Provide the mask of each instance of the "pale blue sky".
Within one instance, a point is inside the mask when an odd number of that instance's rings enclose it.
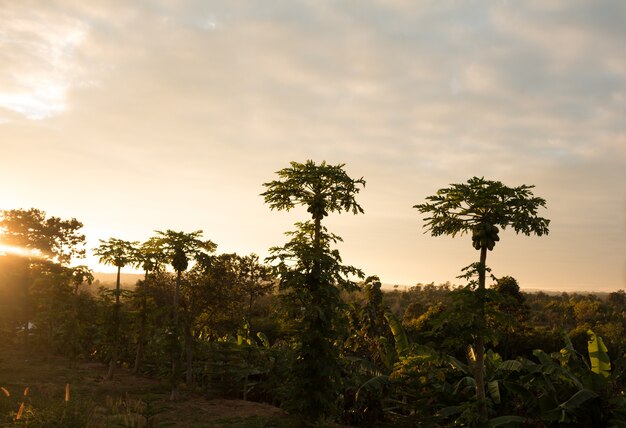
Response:
[[[412,206],[440,188],[478,175],[510,185],[536,184],[535,194],[548,200],[544,216],[553,219],[549,236],[536,239],[506,234],[488,260],[496,275],[514,275],[523,287],[574,290],[620,289],[626,287],[626,57],[622,43],[626,38],[626,3],[619,1],[415,1],[411,0],[147,1],[58,1],[0,1],[0,208],[37,207],[53,215],[81,219],[93,247],[99,238],[147,239],[155,229],[203,230],[224,252],[267,254],[267,248],[283,243],[293,221],[305,218],[306,210],[287,214],[271,212],[261,199],[262,185],[291,160],[345,163],[350,174],[368,180],[360,198],[366,215],[330,218],[328,227],[346,240],[340,247],[344,260],[389,283],[454,282],[461,268],[478,258],[469,238],[433,238],[422,234],[420,218]]]

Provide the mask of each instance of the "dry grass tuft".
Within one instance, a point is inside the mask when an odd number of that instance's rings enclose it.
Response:
[[[15,419],[16,420],[20,420],[24,411],[25,403],[23,402],[21,403],[16,416]]]

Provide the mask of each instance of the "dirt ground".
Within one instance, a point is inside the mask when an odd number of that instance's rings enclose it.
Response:
[[[282,421],[290,419],[282,410],[268,404],[248,401],[205,397],[202,393],[189,391],[182,388],[179,402],[169,402],[169,386],[160,380],[134,374],[128,369],[118,368],[112,381],[104,381],[107,365],[92,362],[72,364],[64,358],[35,355],[18,351],[5,350],[0,353],[0,385],[13,395],[5,400],[16,398],[13,407],[18,407],[23,392],[28,388],[28,400],[32,400],[35,413],[37,404],[44,399],[54,403],[62,403],[65,397],[66,387],[69,383],[69,399],[88,403],[94,414],[102,418],[135,418],[139,422],[133,425],[127,421],[124,426],[148,426],[147,419],[156,423],[152,426],[226,427],[290,426],[289,422],[276,424],[271,421]],[[4,412],[12,408],[5,403]]]

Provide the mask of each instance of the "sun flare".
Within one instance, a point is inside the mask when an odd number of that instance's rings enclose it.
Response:
[[[9,254],[22,256],[33,257],[38,257],[40,256],[37,252],[21,247],[0,244],[0,255],[5,255]]]

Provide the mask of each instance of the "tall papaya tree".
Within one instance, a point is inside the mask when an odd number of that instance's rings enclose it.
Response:
[[[153,276],[159,271],[165,263],[165,255],[160,249],[157,237],[152,237],[140,245],[135,254],[135,258],[132,263],[144,271],[144,280],[138,281],[135,293],[139,300],[139,324],[137,346],[133,370],[134,374],[140,371],[146,341],[145,337],[148,313],[148,299],[151,289],[150,285],[153,281]]]
[[[178,385],[180,376],[180,343],[179,339],[180,331],[179,313],[180,291],[182,275],[188,268],[190,259],[205,261],[210,253],[215,252],[217,245],[211,241],[201,239],[203,231],[199,230],[187,233],[169,230],[163,231],[157,231],[157,242],[166,256],[168,261],[176,273],[176,280],[173,300],[172,317],[172,375],[170,380],[172,388],[170,397],[170,401],[176,401],[180,398]],[[188,377],[189,382],[192,369],[192,347],[190,342],[192,339],[189,334],[185,334],[186,347],[185,347]]]
[[[81,337],[80,309],[79,298],[80,300],[79,292],[80,286],[84,284],[89,285],[93,284],[94,278],[93,273],[91,269],[85,265],[81,265],[67,269],[66,274],[69,276],[71,285],[73,289],[71,315],[67,321],[66,328],[67,339],[70,349],[70,362],[73,366],[82,350],[79,345]]]
[[[117,267],[114,314],[113,319],[113,341],[111,351],[111,358],[108,371],[105,379],[109,380],[113,379],[114,374],[117,363],[119,343],[120,317],[121,273],[121,269],[126,266],[132,264],[136,258],[137,247],[139,243],[136,241],[128,241],[116,238],[110,238],[107,240],[100,240],[100,245],[94,249],[94,254],[99,257],[99,261],[104,264],[108,264]]]
[[[475,266],[478,276],[478,296],[484,295],[485,289],[487,252],[493,250],[499,239],[500,226],[503,230],[510,228],[516,232],[526,235],[534,234],[541,236],[548,233],[549,220],[538,215],[539,208],[545,208],[546,201],[532,194],[533,185],[523,185],[516,187],[509,187],[498,181],[485,180],[484,178],[472,177],[467,183],[453,184],[446,188],[439,189],[435,195],[425,198],[429,202],[413,206],[421,213],[426,215],[424,227],[432,236],[472,234],[472,247],[480,252],[479,262]],[[484,332],[479,329],[474,334],[476,395],[479,408],[479,417],[482,422],[487,421],[487,411],[485,399],[484,365]],[[484,326],[484,300],[479,299],[480,303],[478,310]]]
[[[323,219],[333,212],[363,213],[363,209],[356,201],[355,196],[365,184],[363,178],[353,179],[344,171],[344,164],[330,165],[324,162],[318,165],[310,160],[304,163],[291,162],[291,166],[277,172],[279,179],[264,184],[267,190],[261,194],[272,210],[290,210],[298,206],[305,206],[312,220],[296,224],[296,231],[286,233],[292,239],[284,246],[270,249],[270,261],[277,262],[276,269],[280,277],[279,285],[290,320],[297,357],[291,375],[291,408],[311,420],[317,420],[325,416],[331,416],[336,405],[340,386],[340,366],[339,351],[335,345],[342,322],[343,303],[340,297],[340,290],[357,288],[351,277],[363,277],[362,272],[354,267],[343,265],[338,251],[330,247],[342,238],[329,232],[322,224]]]

